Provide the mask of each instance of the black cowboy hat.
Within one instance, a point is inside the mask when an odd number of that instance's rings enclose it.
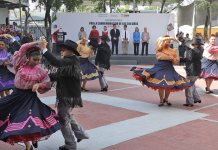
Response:
[[[200,38],[197,38],[193,39],[192,45],[204,45],[201,40]]]
[[[77,50],[77,45],[78,47],[77,43],[71,40],[65,40],[65,42],[60,44],[59,45],[59,46],[67,49],[68,50],[72,51],[75,55],[80,56],[79,52]]]

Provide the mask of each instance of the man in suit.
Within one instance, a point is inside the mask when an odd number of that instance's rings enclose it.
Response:
[[[124,29],[121,33],[121,37],[122,45],[123,55],[127,55],[128,53],[128,49],[130,37],[130,33],[129,32],[127,29],[127,25],[124,25]]]
[[[116,54],[118,54],[118,46],[120,33],[119,29],[116,29],[116,24],[113,24],[113,29],[111,29],[110,33],[112,45],[112,55],[114,52],[114,45],[116,48]]]

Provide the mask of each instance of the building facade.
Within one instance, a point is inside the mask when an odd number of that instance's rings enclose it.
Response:
[[[27,7],[29,5],[28,0],[0,0],[0,24],[7,24],[5,25],[9,24],[9,10],[12,9],[18,8],[21,7]]]

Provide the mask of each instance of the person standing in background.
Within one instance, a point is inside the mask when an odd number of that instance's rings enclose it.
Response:
[[[100,40],[99,33],[95,25],[94,26],[93,24],[92,29],[89,35],[89,40],[97,39],[99,41]],[[84,37],[83,36],[83,38],[84,38]]]
[[[52,52],[54,53],[58,53],[57,50],[57,33],[61,30],[59,29],[61,28],[56,25],[54,25],[51,30],[53,31],[51,31],[52,41]]]
[[[128,49],[130,37],[130,34],[128,30],[127,29],[127,25],[124,25],[124,29],[121,34],[122,45],[123,55],[127,55],[128,53]]]
[[[108,35],[107,26],[105,26],[103,27],[102,36],[104,35]]]
[[[84,31],[84,27],[81,27],[79,32],[78,35],[78,39],[81,40],[82,38],[86,38],[86,32]]]
[[[14,77],[15,77],[13,73],[12,74],[8,68],[8,67],[12,67],[12,54],[8,52],[7,45],[5,44],[9,43],[10,39],[12,39],[12,36],[8,34],[2,34],[4,35],[0,35],[0,97],[4,97],[5,96],[10,95],[10,90],[14,88]]]
[[[140,38],[140,34],[138,26],[137,28],[136,26],[135,31],[133,34],[133,38],[134,50],[134,55],[138,55],[139,54],[139,50]]]
[[[144,33],[143,31],[141,35],[142,43],[142,48],[141,55],[144,55],[144,47],[146,47],[146,49],[145,54],[148,55],[148,46],[150,38],[149,32],[148,32],[146,27],[144,27]]]
[[[188,33],[187,33],[185,37],[184,36],[185,42],[186,43],[191,40]]]
[[[113,29],[111,29],[110,33],[112,45],[112,54],[114,54],[114,45],[116,49],[116,55],[118,55],[118,45],[119,41],[120,33],[119,29],[116,29],[116,24],[113,24]]]
[[[182,65],[184,65],[184,59],[186,50],[187,52],[188,47],[185,41],[185,38],[181,37],[179,37],[180,44],[178,48],[179,52],[180,60],[179,64]]]

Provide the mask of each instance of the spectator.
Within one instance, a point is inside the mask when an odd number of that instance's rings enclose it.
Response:
[[[120,33],[119,29],[116,29],[116,24],[113,24],[113,29],[111,29],[110,33],[112,45],[112,54],[114,54],[114,45],[116,49],[116,53],[118,56],[118,45],[119,41]]]
[[[137,28],[136,26],[135,31],[133,34],[133,38],[134,50],[134,55],[138,55],[139,54],[139,50],[140,38],[140,34],[138,26]]]
[[[94,26],[93,24],[92,29],[89,35],[89,40],[96,39],[99,41],[100,39],[98,29],[97,31],[95,24]]]
[[[79,40],[83,39],[81,38],[86,38],[86,32],[84,31],[84,27],[81,27],[79,32],[78,35]]]
[[[184,57],[185,53],[188,48],[185,42],[185,39],[181,37],[179,37],[179,40],[181,43],[178,48],[179,52],[180,61],[180,65],[183,65],[184,63]]]
[[[128,30],[127,29],[127,25],[124,25],[124,29],[121,34],[122,48],[124,56],[125,55],[129,54],[128,53],[128,49],[130,37],[130,34]]]
[[[107,26],[105,26],[103,27],[102,36],[104,35],[108,35]]]
[[[146,49],[145,54],[148,55],[148,46],[150,38],[149,31],[148,33],[146,26],[144,29],[144,33],[143,31],[141,35],[142,43],[142,48],[141,55],[144,55],[144,47],[146,47]]]

